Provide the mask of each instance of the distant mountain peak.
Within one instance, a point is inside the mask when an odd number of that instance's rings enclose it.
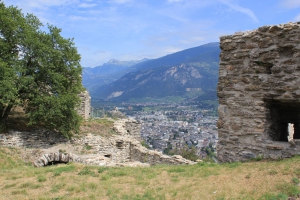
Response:
[[[139,63],[149,60],[150,59],[144,58],[140,60],[121,61],[116,59],[110,59],[108,62],[103,64],[104,65],[125,65],[129,66]]]
[[[120,62],[121,61],[119,61],[115,59],[111,59],[106,63],[112,64],[116,64]]]
[[[162,98],[171,97],[176,100],[216,100],[216,90],[218,78],[218,67],[220,50],[218,42],[203,45],[191,48],[158,58],[149,60],[147,59],[127,61],[120,61],[112,59],[101,67],[95,67],[99,70],[89,74],[84,74],[84,84],[90,91],[92,98],[105,99],[112,101],[128,101],[133,99],[156,98]],[[120,67],[119,63],[122,64],[122,70]],[[100,77],[102,81],[100,86]]]

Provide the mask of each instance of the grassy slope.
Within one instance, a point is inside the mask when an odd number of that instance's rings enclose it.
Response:
[[[18,154],[18,150],[9,148],[0,148],[0,199],[134,199],[138,200],[143,199],[241,199],[282,199],[287,199],[287,196],[294,196],[300,193],[298,184],[300,176],[300,157],[291,158],[279,161],[265,161],[241,163],[221,164],[210,164],[204,163],[191,166],[168,166],[164,165],[147,168],[118,168],[86,167],[82,165],[73,163],[65,165],[50,166],[42,168],[33,168],[31,165],[27,164],[16,158]]]

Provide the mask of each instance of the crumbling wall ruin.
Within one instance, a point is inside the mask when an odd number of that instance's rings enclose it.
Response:
[[[114,122],[114,129],[117,134],[113,134],[109,137],[105,137],[100,135],[88,133],[79,137],[75,137],[69,140],[58,134],[44,129],[38,129],[28,132],[11,131],[7,133],[0,134],[0,146],[18,148],[22,149],[22,157],[27,161],[32,162],[34,166],[39,167],[60,163],[75,162],[91,165],[102,166],[146,166],[158,164],[195,164],[195,162],[185,159],[180,156],[167,156],[158,151],[150,150],[142,146],[140,142],[140,125],[136,120],[125,118]]]
[[[277,159],[300,154],[300,39],[300,22],[271,26],[263,26],[254,31],[240,32],[220,38],[220,46],[221,50],[218,89],[219,105],[218,109],[219,117],[218,123],[219,141],[217,148],[218,158],[221,161],[226,162],[246,160],[257,157]],[[287,127],[293,127],[294,134],[292,138],[288,139],[289,132]]]
[[[91,98],[88,91],[84,91],[79,94],[79,96],[81,100],[81,102],[79,108],[77,108],[77,111],[79,115],[83,117],[83,119],[87,120],[88,119],[91,117]]]

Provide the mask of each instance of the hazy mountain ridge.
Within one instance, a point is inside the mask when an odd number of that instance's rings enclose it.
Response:
[[[217,92],[216,90],[218,74],[219,52],[220,54],[219,43],[211,43],[185,50],[156,59],[143,62],[130,67],[132,71],[121,77],[120,79],[109,84],[100,86],[91,90],[91,96],[95,98],[112,100],[125,101],[136,99],[149,97],[154,98],[160,98],[168,96],[172,96],[190,99],[199,97],[210,100],[215,100],[216,95],[211,95]],[[206,97],[204,96],[210,94]]]
[[[134,65],[149,60],[145,58],[141,60],[125,61],[119,61],[115,59],[112,59],[106,63],[102,65],[93,68],[89,67],[87,67],[83,68],[83,85],[89,90],[93,90],[94,87],[98,87],[105,84],[108,84],[118,79],[130,71],[131,71],[129,68]]]
[[[177,65],[182,63],[199,62],[214,62],[219,59],[219,57],[220,49],[217,53],[215,49],[219,49],[219,42],[212,42],[214,43],[210,43],[180,51],[175,53],[164,56],[156,59],[148,60],[142,63],[138,63],[138,64],[132,66],[132,71],[137,71],[154,68],[158,67],[165,66]]]

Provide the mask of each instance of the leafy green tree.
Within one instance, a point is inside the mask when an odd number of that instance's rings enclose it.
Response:
[[[47,32],[41,30],[42,24],[37,17],[31,14],[24,16],[18,8],[12,6],[6,7],[4,3],[0,3],[0,86],[0,126],[4,127],[9,114],[12,108],[17,105],[21,105],[25,110],[30,120],[30,124],[40,124],[49,129],[61,132],[66,136],[70,136],[72,130],[77,130],[81,119],[75,109],[79,104],[80,100],[78,95],[83,89],[81,81],[82,68],[80,65],[80,57],[72,39],[65,39],[60,35],[61,29],[49,24]]]
[[[186,145],[186,146],[180,149],[172,149],[172,145],[169,143],[168,142],[168,147],[164,149],[163,153],[169,155],[180,155],[184,158],[194,161],[195,161],[200,158],[199,157],[197,154],[196,148],[194,146],[190,148]]]

